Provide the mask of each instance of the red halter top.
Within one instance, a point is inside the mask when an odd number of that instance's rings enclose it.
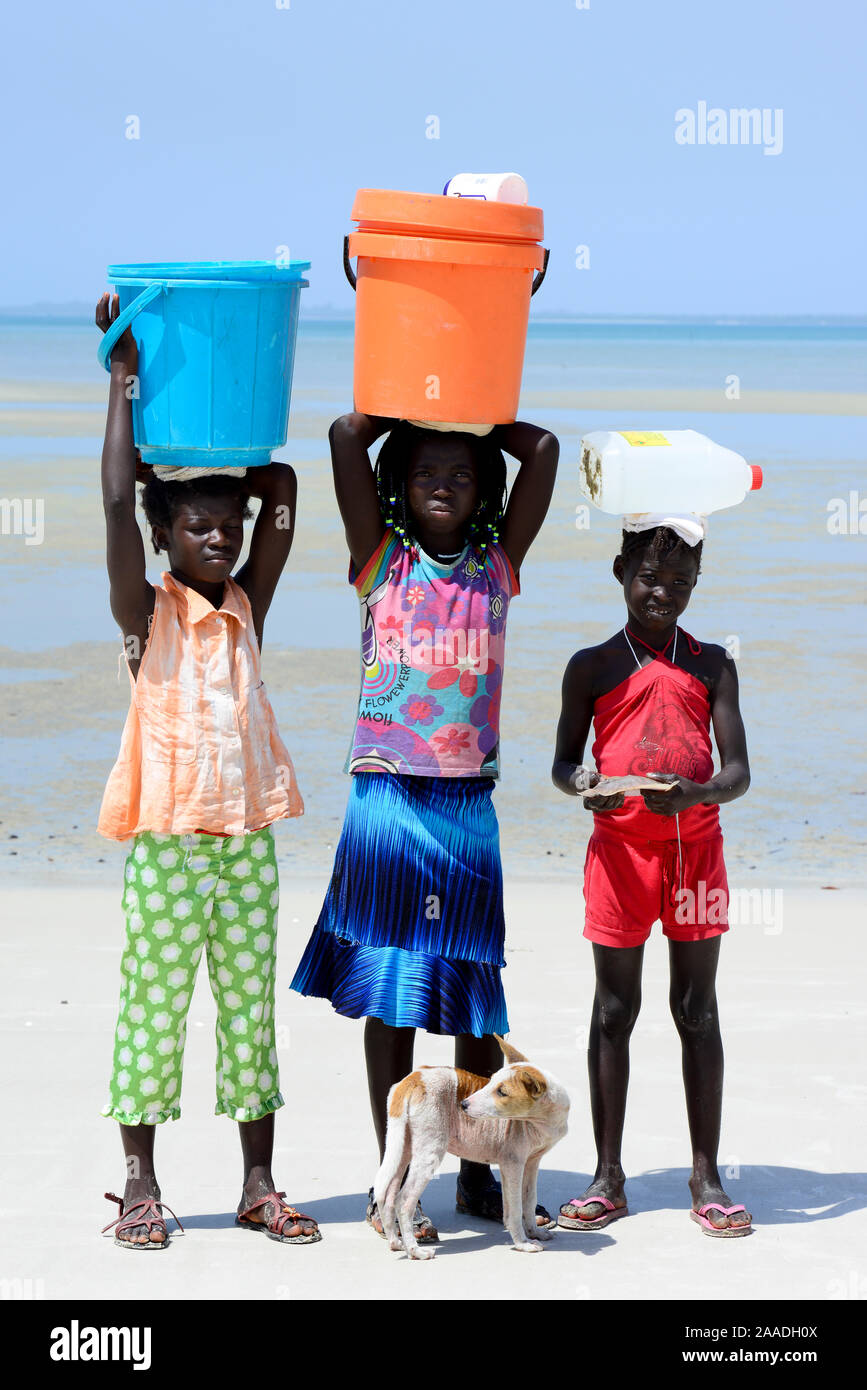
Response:
[[[591,750],[600,776],[616,776],[654,772],[673,773],[697,782],[706,782],[713,774],[714,764],[710,732],[710,704],[706,688],[696,677],[674,664],[661,652],[651,663],[635,671],[594,704],[595,741]],[[664,841],[677,839],[677,818],[650,813],[640,795],[627,797],[619,810],[595,815],[595,830],[637,840]],[[719,806],[696,805],[678,815],[681,841],[703,840],[719,833]],[[702,649],[687,633],[682,633],[695,654]]]

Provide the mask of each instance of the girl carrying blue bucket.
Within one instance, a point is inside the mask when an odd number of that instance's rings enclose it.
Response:
[[[136,1250],[167,1249],[169,1239],[154,1163],[155,1126],[178,1117],[186,1021],[199,959],[205,951],[217,1012],[217,1112],[238,1121],[245,1175],[235,1224],[286,1243],[310,1243],[320,1239],[317,1223],[286,1203],[271,1174],[275,1111],[282,1105],[274,1033],[275,936],[279,890],[271,824],[304,811],[290,756],[280,738],[260,673],[259,655],[265,618],[292,544],[296,493],[295,472],[285,464],[262,464],[242,478],[221,476],[164,482],[146,466],[137,473],[129,384],[139,370],[137,345],[128,327],[110,349],[111,381],[102,468],[111,610],[122,631],[132,697],[118,758],[108,780],[97,829],[108,838],[133,841],[125,867],[126,936],[109,1100],[101,1113],[119,1121],[128,1175],[123,1197],[105,1194],[120,1207],[113,1226],[117,1245]],[[147,582],[143,544],[135,515],[135,477],[147,479],[142,498],[156,552],[167,551],[169,567],[156,587]],[[249,495],[262,499],[247,560],[235,578],[230,577],[241,550]],[[96,324],[106,334],[119,317],[119,301],[104,294],[97,305]]]
[[[455,1036],[455,1065],[488,1078],[502,1063],[495,1034],[509,1031],[502,983],[504,924],[499,836],[492,795],[499,772],[499,718],[507,612],[525,555],[544,520],[554,488],[559,447],[554,435],[527,423],[498,426],[485,435],[424,429],[403,421],[352,412],[332,424],[330,438],[335,486],[351,558],[350,575],[361,605],[363,678],[346,770],[352,775],[348,808],[323,908],[291,985],[302,994],[330,999],[337,1013],[366,1020],[364,1040],[372,1115],[381,1158],[384,1149],[388,1091],[411,1070],[415,1029]],[[502,1221],[502,1196],[488,1166],[462,1162],[457,1191],[458,1209]],[[503,449],[522,464],[505,511],[506,471]],[[419,1207],[414,1225],[417,1239],[430,1242],[438,1235]],[[374,472],[367,449],[387,431]],[[371,1190],[366,1219],[383,1234]],[[539,1208],[540,1224],[550,1224],[550,1216]]]

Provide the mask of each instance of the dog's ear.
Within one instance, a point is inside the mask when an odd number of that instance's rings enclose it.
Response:
[[[528,1061],[528,1059],[510,1044],[501,1037],[495,1034],[495,1037],[500,1046],[505,1058],[507,1064],[519,1063]]]
[[[519,1069],[515,1074],[516,1079],[520,1080],[534,1099],[539,1097],[547,1091],[547,1082],[543,1074],[536,1067],[528,1066]]]

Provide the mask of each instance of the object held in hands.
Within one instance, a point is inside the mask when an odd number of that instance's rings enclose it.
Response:
[[[676,783],[666,783],[638,775],[602,777],[593,786],[577,792],[583,798],[609,797],[619,795],[630,796],[639,795],[644,791],[668,793]]]

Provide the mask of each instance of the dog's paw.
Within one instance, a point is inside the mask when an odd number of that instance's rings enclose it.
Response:
[[[548,1242],[552,1240],[554,1236],[554,1231],[536,1226],[533,1231],[526,1231],[527,1240],[533,1240],[537,1241]]]
[[[422,1247],[418,1247],[410,1252],[410,1258],[414,1260],[430,1260],[435,1258],[435,1250],[430,1248]]]
[[[521,1242],[515,1242],[513,1246],[514,1250],[524,1253],[542,1253],[544,1247],[539,1241],[534,1239]]]
[[[390,1251],[401,1251],[403,1248],[403,1243],[401,1237],[398,1235],[393,1235],[388,1242]]]

